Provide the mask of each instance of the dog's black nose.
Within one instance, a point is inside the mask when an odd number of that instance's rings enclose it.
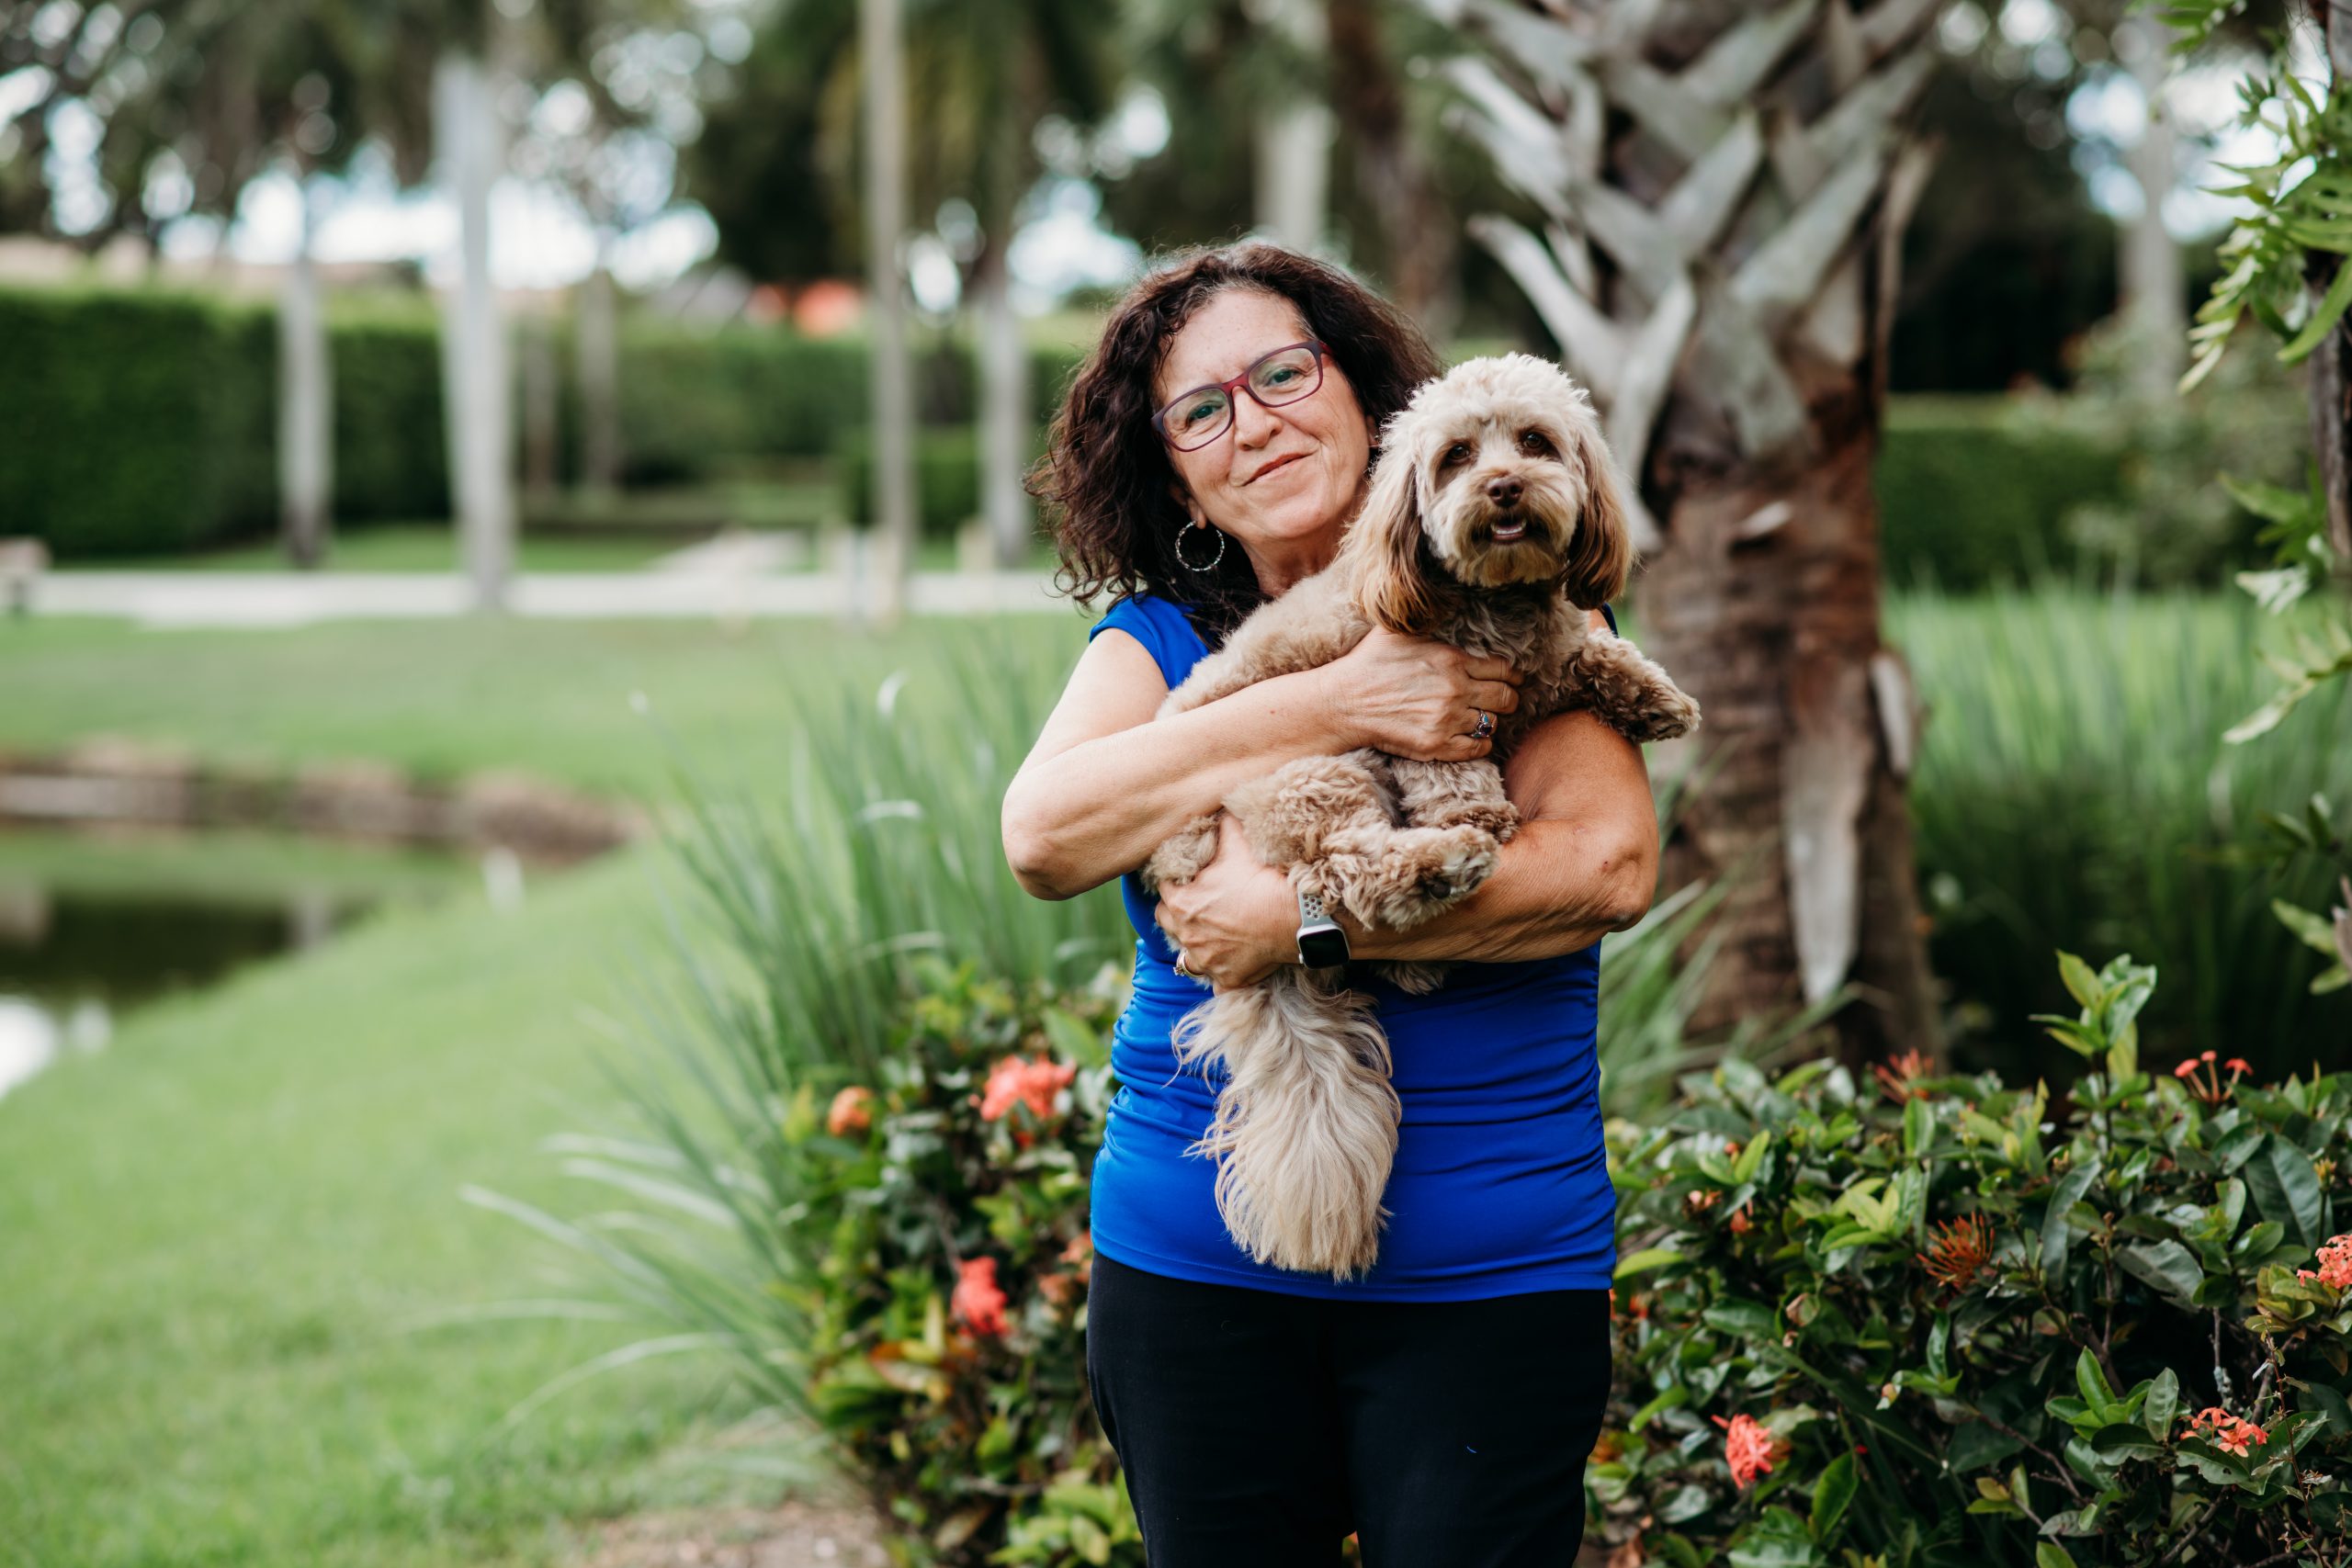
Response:
[[[1523,487],[1518,477],[1501,476],[1488,480],[1486,492],[1495,504],[1506,507],[1514,506],[1520,499]]]

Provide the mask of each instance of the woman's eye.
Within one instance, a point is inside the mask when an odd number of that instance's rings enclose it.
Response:
[[[1278,386],[1297,378],[1299,373],[1295,368],[1284,367],[1271,370],[1262,378],[1268,385]]]

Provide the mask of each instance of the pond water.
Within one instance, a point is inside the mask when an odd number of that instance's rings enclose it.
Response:
[[[464,885],[479,874],[467,859],[316,845],[258,835],[151,835],[132,840],[66,834],[0,832],[0,1097],[69,1053],[104,1050],[123,1016],[164,996],[204,987],[254,964],[317,947],[366,914],[388,903],[431,899]]]

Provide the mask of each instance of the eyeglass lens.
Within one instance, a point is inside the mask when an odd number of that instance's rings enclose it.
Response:
[[[1248,373],[1248,387],[1262,404],[1271,407],[1295,401],[1316,390],[1320,379],[1320,361],[1312,345],[1299,345],[1281,350],[1253,364]],[[1221,434],[1233,417],[1233,396],[1221,387],[1204,388],[1170,407],[1165,418],[1168,434],[1181,450],[1203,445]]]

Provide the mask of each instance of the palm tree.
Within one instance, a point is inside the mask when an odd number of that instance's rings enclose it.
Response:
[[[1937,0],[1883,0],[1858,14],[1845,0],[1787,0],[1762,9],[1719,0],[1625,5],[1432,0],[1483,47],[1450,68],[1466,100],[1465,122],[1544,215],[1544,233],[1494,216],[1470,225],[1529,294],[1574,371],[1602,400],[1611,446],[1642,491],[1636,542],[1651,561],[1638,597],[1650,649],[1702,704],[1720,771],[1684,811],[1665,872],[1674,881],[1736,874],[1700,1028],[1824,1000],[1852,981],[1860,998],[1836,1019],[1849,1058],[1940,1043],[1916,887],[1905,785],[1922,718],[1903,659],[1882,637],[1877,508],[1871,493],[1901,232],[1930,163],[1905,123],[1933,66],[1927,44]]]

